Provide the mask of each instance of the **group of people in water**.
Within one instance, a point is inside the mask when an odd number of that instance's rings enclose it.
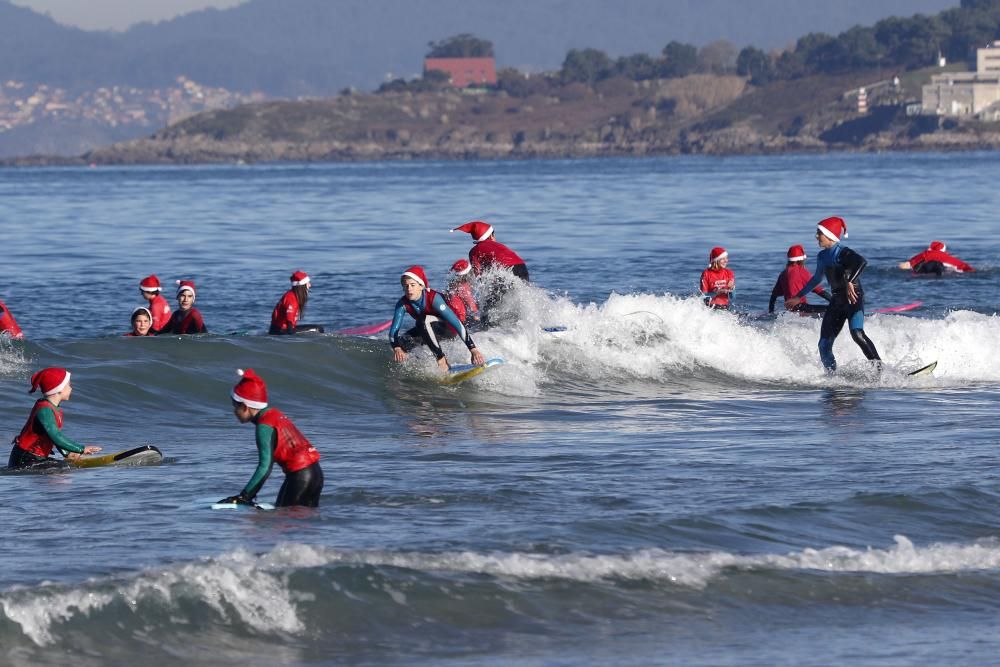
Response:
[[[493,226],[475,220],[452,230],[471,234],[473,245],[467,258],[453,263],[447,291],[442,294],[430,288],[423,266],[409,266],[399,277],[403,294],[396,304],[388,334],[394,360],[401,363],[418,344],[427,346],[444,372],[450,367],[440,341],[453,337],[466,345],[473,365],[486,362],[472,338],[471,331],[494,325],[503,300],[517,279],[527,283],[530,277],[524,259],[497,239]],[[847,237],[847,224],[841,217],[830,217],[818,222],[815,235],[819,247],[815,275],[805,268],[806,252],[800,244],[788,248],[787,261],[772,290],[768,311],[773,312],[778,295],[783,296],[785,308],[799,313],[823,313],[818,350],[824,367],[831,372],[837,368],[832,345],[845,324],[865,357],[880,368],[881,358],[864,331],[864,292],[859,278],[868,264],[863,256],[840,242]],[[241,492],[220,502],[252,505],[276,462],[286,475],[275,505],[318,506],[324,480],[318,451],[283,412],[269,405],[265,381],[251,369],[245,370],[231,393],[234,415],[240,423],[254,423],[259,465]],[[70,459],[100,451],[100,447],[83,445],[63,435],[61,403],[71,399],[70,372],[62,368],[46,368],[32,375],[30,393],[42,390],[19,434],[14,439],[8,468],[49,468],[67,465],[51,456],[55,449]],[[182,335],[208,332],[202,317],[194,305],[197,291],[193,280],[178,281],[176,312],[163,296],[160,280],[153,274],[140,281],[140,290],[147,303],[133,310],[131,336]],[[280,335],[318,329],[317,325],[304,325],[299,322],[308,301],[311,277],[298,270],[290,276],[290,288],[273,308],[269,334]],[[728,252],[720,246],[710,251],[708,268],[702,272],[700,290],[705,303],[711,308],[729,309],[736,282],[734,273],[728,266]],[[929,248],[898,266],[918,273],[969,272],[975,269],[947,253],[945,244],[935,240]],[[24,337],[5,305],[0,301],[0,331],[16,338]],[[485,286],[480,309],[471,279],[489,273],[500,275]],[[830,303],[823,305],[807,303],[807,296],[814,292]],[[409,314],[416,325],[403,332],[403,319]],[[825,278],[830,292],[818,287]]]
[[[448,291],[442,295],[429,288],[424,268],[414,265],[402,273],[400,280],[404,295],[397,302],[389,334],[395,360],[402,361],[416,345],[428,345],[444,371],[449,366],[439,340],[456,336],[469,348],[473,365],[486,362],[472,340],[468,325],[489,326],[475,298],[471,277],[498,267],[509,270],[515,278],[528,282],[529,275],[525,263],[514,251],[497,241],[493,227],[478,220],[452,230],[471,233],[474,243],[468,259],[457,260],[452,266]],[[241,423],[254,423],[258,464],[249,481],[238,494],[222,499],[221,503],[255,505],[257,495],[277,463],[286,476],[276,499],[276,506],[318,506],[324,482],[320,453],[283,412],[269,405],[265,381],[251,369],[237,371],[241,377],[230,394],[235,418]],[[7,466],[12,469],[46,469],[66,467],[67,463],[51,456],[57,450],[71,463],[76,458],[101,451],[101,446],[79,444],[64,434],[62,404],[72,396],[71,373],[63,368],[49,367],[32,374],[30,392],[42,391],[19,434],[15,437]],[[197,291],[193,280],[178,281],[177,310],[172,312],[157,276],[151,275],[141,280],[139,288],[147,304],[133,309],[130,336],[175,335],[207,333],[204,320],[194,305]],[[299,322],[308,300],[311,278],[300,270],[290,276],[291,287],[273,308],[269,334],[292,334],[317,327]],[[511,284],[495,282],[483,302],[497,308]],[[18,338],[24,337],[7,308],[0,303],[5,333]],[[416,321],[416,326],[401,334],[401,323],[407,313]]]
[[[867,265],[866,258],[840,242],[848,236],[846,223],[841,217],[830,217],[818,222],[815,237],[821,250],[817,255],[815,275],[805,267],[806,252],[802,245],[792,245],[787,252],[787,265],[779,275],[770,295],[768,312],[773,314],[778,296],[782,296],[787,310],[804,314],[823,314],[818,345],[821,361],[828,372],[836,371],[837,363],[833,351],[834,341],[847,323],[852,338],[867,359],[881,370],[881,359],[874,344],[864,332],[864,293],[860,278]],[[728,253],[724,248],[716,247],[710,251],[709,266],[702,272],[700,289],[705,303],[711,308],[728,309],[735,289],[735,274],[728,266]],[[933,241],[928,248],[905,262],[899,264],[899,268],[919,274],[967,273],[976,271],[969,264],[947,253],[944,242]],[[807,301],[808,294],[815,292],[828,304],[812,304]],[[824,278],[830,288],[829,292],[819,287]]]

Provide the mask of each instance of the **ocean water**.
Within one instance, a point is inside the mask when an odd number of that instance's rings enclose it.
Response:
[[[152,442],[167,456],[161,466],[0,475],[0,665],[677,665],[990,664],[1000,650],[1000,479],[998,473],[1000,349],[1000,154],[982,153],[507,162],[2,170],[0,294],[27,333],[27,341],[0,341],[0,424],[11,439],[29,413],[28,376],[49,364],[71,368],[75,393],[65,407],[67,435],[114,451]],[[269,314],[296,268],[315,278],[305,320],[334,329],[389,319],[403,268],[422,263],[436,288],[471,242],[448,229],[481,217],[528,262],[533,284],[520,290],[515,322],[474,336],[487,356],[503,356],[509,363],[459,387],[439,386],[426,351],[396,366],[384,336],[265,337]],[[923,302],[904,314],[869,314],[865,328],[887,363],[882,375],[872,374],[845,331],[836,344],[840,372],[825,376],[816,351],[819,320],[789,315],[759,320],[789,244],[800,243],[815,255],[814,223],[831,214],[848,220],[848,244],[870,260],[863,280],[870,309]],[[239,367],[264,376],[271,398],[320,449],[327,482],[319,510],[212,512],[208,504],[242,489],[256,465],[252,428],[234,420],[228,397]],[[155,271],[164,281],[193,278],[210,336],[123,339],[142,277]],[[698,277],[713,245],[728,247],[737,278],[736,313],[708,312],[695,295]],[[981,271],[968,275],[918,279],[894,268],[936,238]],[[259,498],[273,501],[282,477],[276,470]],[[932,377],[908,378],[906,372],[937,359]],[[450,358],[465,363],[465,348],[451,344]],[[541,328],[567,326],[558,339]]]

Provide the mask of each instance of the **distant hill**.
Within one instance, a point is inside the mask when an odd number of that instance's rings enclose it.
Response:
[[[49,18],[0,0],[0,60],[3,64],[3,78],[58,86],[73,90],[99,85],[164,86],[183,74],[203,84],[244,91],[259,90],[273,96],[327,95],[349,86],[371,91],[389,75],[410,76],[418,73],[429,42],[467,31],[493,41],[500,65],[538,70],[557,69],[570,48],[595,47],[615,56],[641,52],[657,54],[672,39],[700,45],[723,38],[739,46],[750,44],[766,49],[783,46],[812,31],[836,33],[858,23],[869,24],[885,16],[935,12],[957,5],[957,0],[755,0],[751,2],[715,0],[405,0],[252,0],[229,10],[205,10],[160,23],[138,25],[123,33],[91,32],[61,26]]]

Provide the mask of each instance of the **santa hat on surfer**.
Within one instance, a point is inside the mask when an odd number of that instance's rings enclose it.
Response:
[[[482,221],[473,221],[464,224],[451,230],[451,232],[459,231],[469,233],[472,237],[474,243],[479,243],[489,239],[494,232],[494,227]]]
[[[834,216],[835,217],[829,217],[821,221],[817,225],[817,229],[820,234],[835,242],[840,242],[841,239],[848,237],[846,222],[842,218]]]
[[[240,379],[233,389],[231,396],[232,400],[246,405],[251,408],[258,409],[266,408],[268,404],[267,390],[264,381],[251,368],[245,370],[241,369],[237,369],[237,373],[240,377]]]

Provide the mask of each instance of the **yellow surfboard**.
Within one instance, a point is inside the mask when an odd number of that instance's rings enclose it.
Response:
[[[134,466],[159,464],[163,458],[161,451],[153,445],[144,445],[132,449],[106,455],[84,456],[74,459],[67,459],[66,463],[73,467],[80,468],[88,468],[108,466]]]
[[[471,364],[453,365],[445,376],[441,378],[440,383],[447,385],[455,385],[477,376],[491,368],[504,364],[506,362],[501,358],[491,358],[482,365],[478,366]]]

